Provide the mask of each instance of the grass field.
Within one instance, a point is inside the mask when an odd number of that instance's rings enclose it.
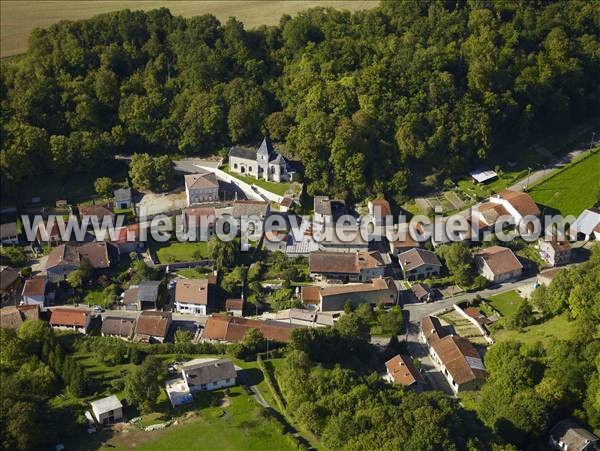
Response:
[[[185,17],[196,16],[211,13],[224,23],[230,16],[235,16],[245,24],[246,28],[253,28],[264,24],[275,25],[279,23],[282,14],[293,14],[315,6],[334,7],[339,9],[358,10],[375,7],[380,2],[374,1],[264,1],[152,1],[138,0],[94,1],[68,0],[46,1],[39,0],[31,1],[4,1],[0,2],[1,57],[24,53],[27,49],[28,34],[35,28],[40,27],[44,28],[63,20],[74,20],[90,18],[96,15],[126,8],[134,10],[149,10],[167,6],[173,15],[181,15]]]
[[[566,314],[554,317],[543,323],[527,327],[522,331],[510,330],[502,329],[493,334],[494,338],[497,342],[509,340],[517,340],[527,344],[531,344],[539,341],[545,343],[549,338],[568,339],[571,337],[571,326]]]
[[[517,308],[522,299],[518,293],[514,290],[502,293],[489,297],[489,303],[504,316],[510,316]]]
[[[188,262],[206,258],[207,252],[207,246],[206,242],[170,242],[162,243],[152,242],[151,249],[155,251],[160,263]],[[201,256],[195,255],[199,251]]]
[[[243,176],[239,174],[229,171],[228,166],[224,164],[220,169],[236,178],[245,182],[252,185],[253,184],[261,187],[278,195],[282,196],[290,189],[291,185],[290,183],[283,183],[271,182],[263,180],[260,180],[250,176]]]
[[[557,210],[563,215],[578,215],[585,209],[593,206],[600,191],[600,150],[597,149],[593,155],[575,162],[561,170],[553,176],[532,187],[529,193],[538,204]]]

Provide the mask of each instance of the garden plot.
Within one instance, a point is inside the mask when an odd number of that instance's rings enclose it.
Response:
[[[459,198],[457,194],[451,191],[444,193],[444,196],[456,210],[460,210],[466,206],[465,202]]]
[[[488,345],[488,343],[483,336],[477,327],[464,317],[455,311],[451,311],[444,314],[439,317],[442,321],[454,327],[456,333],[462,337],[467,339],[474,344],[483,345]]]

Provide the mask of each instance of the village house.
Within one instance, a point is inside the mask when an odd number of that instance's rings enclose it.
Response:
[[[128,340],[132,339],[135,327],[135,318],[117,317],[109,316],[103,318],[102,322],[101,331],[101,336],[114,337],[119,338],[124,340]]]
[[[40,314],[39,306],[35,305],[29,306],[8,306],[0,308],[0,323],[1,327],[10,328],[16,330],[18,330],[23,323],[27,320],[39,320]]]
[[[235,316],[243,316],[244,306],[244,301],[241,297],[237,299],[226,299],[225,308],[226,306],[226,312]]]
[[[185,279],[181,278],[177,279],[175,293],[175,310],[179,313],[184,313],[206,315],[209,309],[214,302],[214,293],[216,282],[216,277],[213,274],[206,279]]]
[[[89,219],[89,225],[94,229],[98,228],[102,226],[102,224],[113,225],[115,224],[115,214],[111,206],[93,205],[88,206],[79,206],[78,208],[80,216],[82,221]]]
[[[364,252],[369,250],[369,243],[368,239],[365,239],[361,233],[359,227],[341,227],[337,228],[332,225],[330,226],[331,232],[330,237],[328,234],[328,230],[319,231],[320,237],[317,241],[319,249],[324,252],[347,253],[351,253]]]
[[[113,194],[114,202],[114,210],[120,210],[129,209],[133,207],[133,199],[132,192],[131,188],[122,188],[114,190]]]
[[[17,301],[22,289],[22,281],[19,272],[8,266],[2,266],[0,269],[0,293],[2,301],[8,303],[14,303]]]
[[[342,216],[347,214],[345,201],[341,200],[332,200],[325,196],[315,196],[313,205],[314,207],[314,222],[322,224],[327,222],[333,224]]]
[[[540,285],[549,286],[551,282],[561,270],[561,268],[551,268],[545,270],[541,272],[537,275],[537,284]]]
[[[348,302],[354,308],[362,304],[368,304],[374,306],[381,305],[388,306],[397,305],[399,301],[399,292],[393,280],[387,277],[374,279],[370,283],[338,285],[328,286],[324,288],[320,288],[318,292],[319,301],[316,307],[321,311],[342,311]]]
[[[182,210],[182,220],[183,232],[190,235],[193,241],[208,241],[215,231],[216,217],[215,207],[190,207]]]
[[[202,332],[201,339],[207,341],[213,341],[233,343],[241,341],[248,330],[255,329],[260,331],[265,339],[278,342],[285,343],[289,342],[291,331],[299,326],[278,321],[268,320],[263,321],[237,317],[226,315],[212,315],[208,319]]]
[[[290,235],[285,231],[268,230],[264,232],[263,243],[263,248],[271,252],[286,252],[288,244],[291,239]]]
[[[52,226],[48,229],[48,221],[44,224],[40,224],[40,226],[36,232],[36,242],[41,246],[48,244],[51,246],[56,246],[63,242],[61,235],[59,226],[57,222],[52,222]]]
[[[210,391],[232,386],[236,384],[237,373],[232,361],[225,359],[197,359],[186,363],[181,366],[181,371],[183,379],[190,393],[194,393],[200,391]]]
[[[594,451],[600,448],[600,439],[595,435],[582,427],[574,421],[569,419],[565,419],[557,423],[551,430],[549,436],[549,444],[554,449],[564,451]]]
[[[241,224],[241,219],[250,217],[257,218],[261,221],[264,221],[270,213],[270,202],[251,200],[237,200],[233,202],[231,215],[237,222],[239,227]]]
[[[110,244],[114,246],[118,249],[119,255],[129,254],[130,252],[141,251],[144,247],[144,243],[140,239],[140,232],[139,224],[132,224],[127,226],[115,229],[114,234],[114,240],[109,240]]]
[[[488,326],[494,322],[487,317],[487,316],[478,309],[474,307],[468,307],[464,309],[464,313],[471,318],[484,329],[487,329]]]
[[[415,248],[398,255],[398,260],[404,274],[404,278],[410,281],[415,280],[429,278],[440,275],[442,266],[441,262],[433,252],[419,248]]]
[[[369,252],[345,253],[312,252],[309,257],[309,269],[310,275],[313,279],[326,281],[349,282],[364,282],[385,276],[386,268],[391,262],[388,255],[383,255],[376,251]]]
[[[600,240],[600,209],[596,208],[584,210],[578,217],[576,221],[571,226],[569,230],[569,234],[572,240],[581,241]]]
[[[434,300],[434,297],[429,287],[426,284],[419,283],[411,285],[410,291],[415,299],[419,302],[429,302]]]
[[[172,315],[170,312],[150,311],[143,311],[138,318],[136,322],[134,336],[134,342],[154,343],[157,342],[162,343],[166,340],[172,321]]]
[[[16,222],[12,222],[10,223],[5,223],[0,225],[0,243],[3,245],[15,245],[19,243],[19,234]]]
[[[132,285],[124,292],[122,301],[126,310],[130,310],[137,311],[135,310],[156,309],[157,307],[158,296],[161,282],[159,281],[150,281],[146,280],[141,282],[137,285]]]
[[[91,242],[80,245],[72,243],[63,244],[56,247],[49,253],[46,263],[46,268],[48,280],[53,283],[59,282],[65,279],[72,272],[79,268],[83,259],[86,259],[95,270],[101,270],[109,268],[111,262],[109,254],[109,249],[106,242]]]
[[[110,396],[94,401],[90,403],[93,414],[98,424],[103,425],[112,424],[123,420],[123,405],[115,395]]]
[[[44,307],[46,300],[46,296],[48,285],[48,280],[46,276],[38,275],[25,281],[21,295],[22,297],[21,304],[28,305],[36,305],[40,307]]]
[[[375,226],[379,227],[393,224],[393,220],[392,213],[390,205],[388,201],[384,199],[375,199],[368,202],[368,208],[369,214],[373,219]]]
[[[448,335],[444,337],[432,342],[429,348],[430,355],[435,364],[439,367],[454,393],[480,389],[487,378],[488,374],[484,366],[480,355],[470,341],[462,337],[454,335]]]
[[[187,205],[189,206],[202,203],[219,201],[219,184],[215,172],[204,172],[206,173],[190,174],[185,175],[185,185],[187,201]]]
[[[504,216],[510,217],[510,225],[518,226],[524,217],[539,217],[541,213],[539,208],[531,197],[527,193],[515,191],[507,190],[501,193],[491,196],[488,202],[481,205],[473,211],[472,221],[477,221],[485,227],[492,227],[499,217]]]
[[[388,240],[389,244],[389,250],[391,254],[395,257],[404,252],[420,247],[420,242],[416,240],[412,237],[410,229],[408,224],[401,224],[397,233],[397,237],[391,237],[393,238]],[[417,231],[413,229],[413,234],[417,235]]]
[[[538,241],[540,257],[546,262],[552,266],[561,266],[569,263],[571,259],[571,246],[569,242],[565,240],[561,240],[555,235],[548,241],[542,236]]]
[[[269,181],[280,182],[285,182],[293,180],[293,174],[286,159],[280,154],[275,151],[269,138],[265,137],[257,150],[234,146],[229,151],[228,163],[230,171],[239,174]]]
[[[427,316],[422,319],[420,323],[419,340],[423,343],[429,346],[438,340],[448,335],[447,331],[445,329],[441,324],[438,318],[434,316]]]
[[[510,280],[514,280],[520,278],[522,274],[523,266],[512,251],[511,249],[498,246],[492,246],[482,249],[474,254],[474,258],[478,273],[492,282],[497,283],[502,283]]]
[[[87,333],[89,329],[92,317],[91,313],[88,309],[66,308],[61,308],[52,309],[50,320],[50,324],[53,328],[61,330],[74,330],[83,334]]]
[[[393,383],[409,388],[418,393],[422,392],[427,383],[424,377],[416,367],[411,358],[408,356],[398,354],[385,363],[386,369],[386,380]]]

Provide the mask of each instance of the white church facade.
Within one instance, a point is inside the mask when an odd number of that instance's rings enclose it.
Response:
[[[270,181],[279,182],[286,182],[292,180],[293,174],[289,169],[289,165],[286,159],[280,154],[276,153],[268,137],[265,137],[257,150],[239,147],[232,147],[229,152],[229,170],[236,173]]]

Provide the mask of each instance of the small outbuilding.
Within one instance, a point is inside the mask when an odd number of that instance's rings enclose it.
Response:
[[[121,421],[123,418],[123,406],[120,400],[114,395],[94,401],[91,404],[94,417],[98,423],[103,425],[110,424]]]

